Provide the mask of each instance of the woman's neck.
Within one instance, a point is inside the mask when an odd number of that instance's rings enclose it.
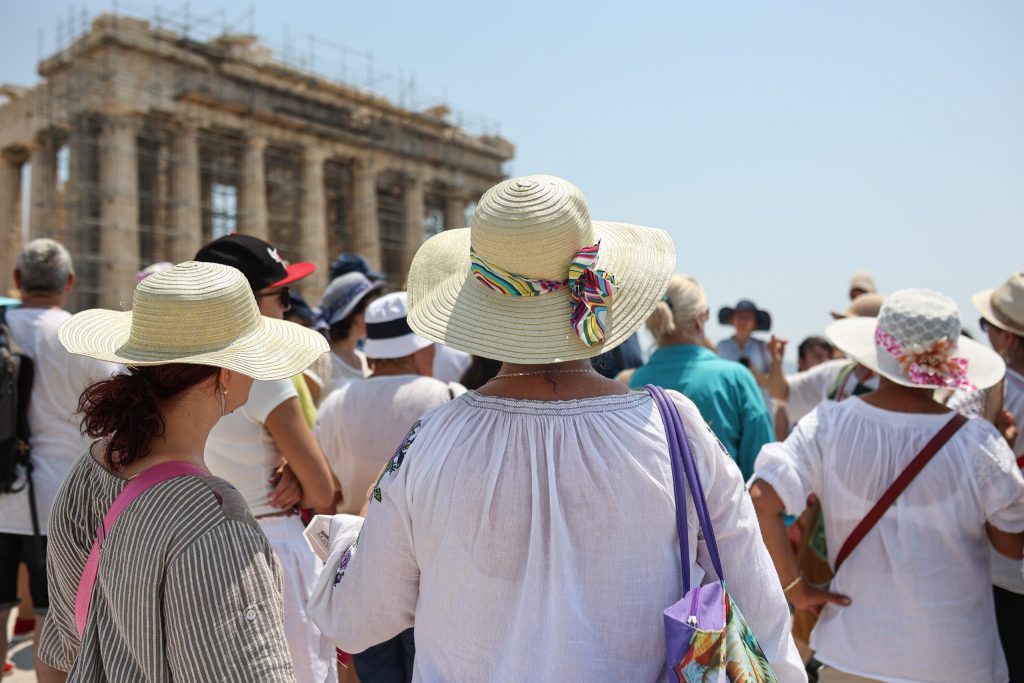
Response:
[[[745,347],[746,343],[750,340],[751,336],[751,332],[741,332],[737,330],[734,336],[738,344],[741,349]]]
[[[140,460],[130,463],[116,473],[120,476],[132,477],[153,466],[167,461],[182,461],[206,469],[204,455],[208,436],[219,419],[220,415],[195,409],[185,401],[178,401],[177,405],[164,411],[165,426],[162,435],[155,437],[151,443],[148,455]]]
[[[478,390],[480,394],[507,398],[548,401],[580,399],[629,393],[629,389],[625,384],[605,378],[594,370],[589,359],[568,362],[532,365],[528,364],[504,363],[498,375]]]
[[[949,412],[949,408],[934,400],[934,389],[919,387],[909,387],[894,383],[884,377],[880,377],[878,390],[859,397],[865,402],[876,407],[894,412],[939,414]]]
[[[339,341],[331,341],[330,346],[333,353],[350,365],[354,367],[360,366],[361,362],[356,351],[358,344],[358,338],[353,334],[348,337]]]

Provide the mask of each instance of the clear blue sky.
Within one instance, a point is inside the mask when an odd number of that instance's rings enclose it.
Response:
[[[746,296],[773,312],[778,332],[794,341],[823,329],[830,309],[845,306],[848,276],[856,269],[870,269],[883,292],[910,286],[932,287],[955,297],[976,332],[969,296],[1024,266],[1024,2],[864,1],[852,2],[628,2],[601,9],[596,2],[334,2],[256,3],[255,31],[278,45],[288,34],[300,49],[308,33],[374,54],[378,68],[414,77],[421,93],[443,93],[452,106],[500,121],[501,133],[518,146],[512,173],[546,172],[569,178],[585,191],[594,217],[664,227],[677,242],[680,269],[703,282],[713,309]],[[33,82],[41,28],[47,53],[54,45],[57,18],[67,16],[69,4],[45,0],[28,3],[4,1],[0,31],[0,81]],[[191,2],[192,16],[214,15],[224,6],[229,22],[243,15],[250,4]],[[111,3],[84,2],[90,15],[111,9]],[[134,0],[133,11],[152,14],[152,7]]]

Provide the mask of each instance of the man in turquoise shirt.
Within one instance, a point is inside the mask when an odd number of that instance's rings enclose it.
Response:
[[[646,365],[636,370],[630,381],[630,387],[639,388],[651,384],[678,391],[693,401],[712,430],[730,455],[738,464],[745,479],[751,476],[755,460],[764,444],[775,440],[771,419],[755,379],[748,369],[741,364],[722,359],[704,345],[704,327],[708,314],[703,291],[694,279],[676,274],[670,283],[666,299],[647,323],[660,346]]]

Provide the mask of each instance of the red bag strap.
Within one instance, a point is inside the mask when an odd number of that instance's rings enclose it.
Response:
[[[882,517],[887,510],[927,464],[958,430],[968,422],[967,418],[960,414],[955,414],[912,460],[848,537],[836,557],[834,571],[837,572],[844,561]]]

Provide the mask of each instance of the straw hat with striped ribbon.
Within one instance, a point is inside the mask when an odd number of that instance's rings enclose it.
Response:
[[[248,281],[236,268],[212,263],[186,262],[147,277],[136,287],[132,311],[122,312],[100,309],[87,310],[73,316],[60,327],[59,339],[69,352],[129,366],[143,366],[184,363],[222,367],[261,380],[285,379],[303,371],[329,349],[323,335],[293,323],[261,316]]]
[[[588,358],[609,350],[624,342],[641,326],[664,295],[675,261],[675,249],[665,231],[621,223],[592,221],[584,195],[570,182],[553,176],[537,175],[507,180],[487,190],[475,210],[469,228],[448,230],[426,241],[412,262],[408,280],[409,324],[421,337],[484,357],[513,363],[538,364]]]

